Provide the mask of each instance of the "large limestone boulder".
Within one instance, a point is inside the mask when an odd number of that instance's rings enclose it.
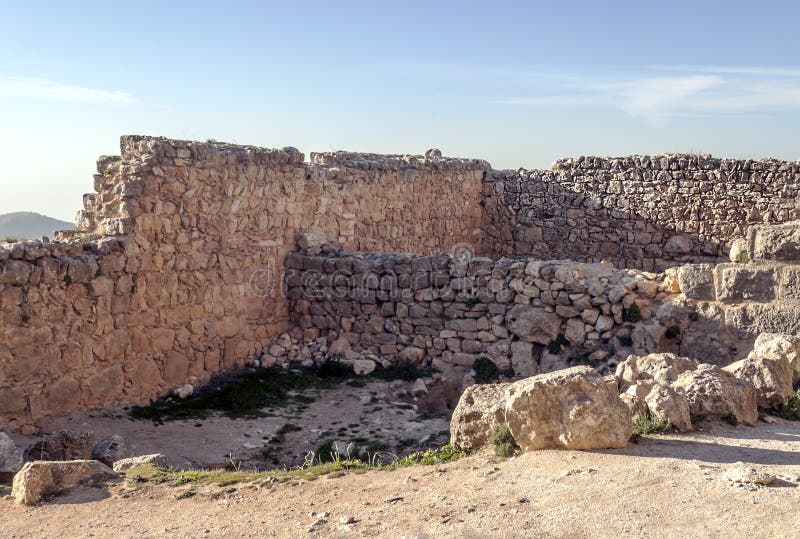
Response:
[[[561,323],[560,317],[557,314],[549,312],[542,308],[525,305],[515,305],[506,313],[507,326],[510,331],[515,334],[523,340],[543,344],[548,344],[554,340],[558,335]]]
[[[625,447],[632,433],[630,410],[619,398],[615,388],[604,381],[598,373],[589,367],[581,366],[531,377],[511,384],[506,391],[505,419],[515,440],[523,450],[530,450],[550,448],[587,449]]]
[[[752,355],[745,359],[737,361],[723,368],[723,370],[732,374],[738,378],[750,383],[755,387],[758,406],[764,408],[770,408],[782,403],[794,394],[792,383],[792,368],[790,363],[783,359],[768,359]]]
[[[115,477],[116,473],[101,462],[94,460],[74,460],[72,461],[37,461],[27,462],[19,472],[14,477],[12,489],[12,497],[19,503],[27,505],[34,505],[39,503],[47,497],[68,489],[85,482],[103,480]]]
[[[740,379],[716,366],[708,364],[700,364],[696,369],[682,373],[672,385],[673,389],[683,392],[688,402],[691,414],[703,417],[714,417],[721,418],[734,417],[736,421],[750,425],[754,425],[758,419],[758,414],[756,392],[753,384]]]
[[[23,456],[22,451],[13,441],[9,436],[0,431],[0,483],[5,483],[10,482],[14,475],[23,466]]]
[[[24,461],[60,461],[83,460],[91,459],[94,437],[93,432],[80,432],[69,430],[60,430],[42,439],[34,442],[25,449],[24,456]]]
[[[682,431],[688,431],[692,430],[690,411],[689,405],[686,396],[667,385],[659,383],[655,383],[644,398],[647,408],[653,416],[669,420],[673,426]]]
[[[751,226],[748,230],[749,255],[751,260],[800,261],[800,221],[795,221],[780,224],[762,225]]]
[[[144,466],[167,467],[169,464],[167,457],[159,453],[154,454],[142,455],[121,459],[113,463],[113,470],[116,472],[120,472],[137,467]]]
[[[457,405],[452,416],[450,428],[450,443],[465,450],[475,450],[488,442],[491,433],[496,424],[505,422],[505,390],[512,384],[476,384],[466,388]]]
[[[676,380],[681,373],[695,369],[699,363],[689,358],[683,357],[670,353],[654,353],[643,356],[636,356],[632,355],[618,365],[615,374],[621,391],[626,391],[628,387],[642,380],[651,379],[661,384],[668,385]]]
[[[750,356],[776,360],[782,359],[790,364],[793,372],[793,382],[800,381],[800,337],[792,335],[771,333],[762,333],[756,338],[753,351]]]

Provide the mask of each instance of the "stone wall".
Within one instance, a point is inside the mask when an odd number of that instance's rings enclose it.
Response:
[[[427,157],[383,156],[342,153],[313,155],[311,165],[303,162],[303,154],[292,148],[273,150],[213,143],[186,142],[146,137],[122,137],[120,157],[100,157],[94,181],[95,193],[84,197],[84,209],[77,216],[78,231],[63,235],[55,242],[32,241],[0,245],[0,429],[29,430],[44,426],[50,416],[117,402],[141,402],[163,393],[179,383],[204,381],[211,373],[233,369],[258,356],[262,347],[287,328],[289,309],[282,286],[284,260],[298,230],[318,230],[352,248],[382,250],[414,250],[421,253],[480,243],[481,210],[479,204],[482,177],[489,166],[483,161],[441,158],[436,152]]]
[[[326,253],[291,253],[287,260],[287,283],[292,317],[306,341],[347,339],[354,359],[366,352],[401,365],[432,365],[443,370],[455,366],[470,368],[480,356],[491,360],[501,372],[512,366],[517,375],[525,376],[538,372],[541,361],[600,362],[615,351],[612,338],[620,327],[651,318],[655,305],[671,294],[662,287],[661,276],[630,270],[620,270],[597,264],[502,258],[498,260],[464,254],[441,253],[429,255],[355,253],[330,249]],[[556,365],[541,365],[542,370],[552,370]]]
[[[568,342],[572,359],[593,361],[612,354],[612,334],[626,327],[624,313],[635,303],[646,318],[663,293],[656,275],[551,260],[558,258],[595,261],[648,270],[683,262],[716,262],[733,236],[742,235],[748,223],[781,222],[798,217],[796,194],[799,163],[734,161],[692,156],[639,157],[607,160],[590,158],[558,161],[552,171],[494,171],[486,161],[445,158],[435,149],[422,156],[361,154],[344,152],[312,154],[309,163],[294,147],[280,150],[133,136],[121,138],[121,155],[100,157],[93,189],[76,218],[77,230],[50,240],[0,244],[0,428],[29,431],[44,426],[50,417],[96,406],[146,401],[182,383],[201,383],[214,373],[231,370],[260,357],[262,350],[295,321],[306,336],[343,332],[354,346],[400,361],[463,365],[485,355],[502,368],[509,365],[528,373],[546,360],[553,341]],[[415,256],[291,254],[297,232],[315,230],[351,251],[412,252]],[[323,287],[336,269],[351,271],[363,296],[347,299],[305,297],[307,280],[319,275]],[[531,257],[515,260],[433,254],[447,251]]]
[[[550,170],[491,171],[484,183],[485,241],[482,251],[487,254],[570,259],[587,262],[609,260],[619,266],[651,271],[688,262],[715,262],[726,256],[731,240],[744,234],[750,224],[786,222],[800,217],[797,190],[800,185],[800,162],[784,162],[775,160],[741,161],[693,155],[664,155],[652,157],[642,156],[609,159],[584,157],[557,161]]]

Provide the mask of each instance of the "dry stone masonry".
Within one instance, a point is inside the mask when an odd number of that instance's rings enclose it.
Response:
[[[435,149],[422,156],[361,154],[343,152],[312,154],[308,163],[296,148],[272,149],[135,136],[121,138],[121,155],[98,158],[93,190],[76,216],[77,230],[38,240],[0,244],[0,429],[29,432],[43,428],[51,418],[91,407],[143,402],[178,388],[185,393],[215,374],[251,364],[279,362],[274,353],[300,339],[312,340],[326,353],[342,355],[363,372],[371,365],[354,363],[369,353],[384,362],[467,369],[484,358],[501,371],[526,376],[576,363],[619,362],[629,352],[679,351],[690,347],[723,365],[746,357],[759,333],[800,329],[796,226],[755,228],[744,241],[748,224],[784,223],[799,217],[796,194],[800,163],[725,160],[683,155],[613,159],[584,158],[558,161],[550,171],[498,171],[482,160],[445,158]],[[731,247],[735,263],[716,266]],[[666,268],[688,262],[696,264],[680,270]],[[701,334],[720,334],[704,344]]]
[[[527,259],[492,259],[468,254],[439,253],[432,255],[350,253],[328,245],[327,254],[291,253],[287,259],[287,287],[293,321],[302,331],[305,340],[346,338],[354,360],[364,352],[402,364],[417,366],[429,362],[435,367],[446,368],[457,366],[470,368],[481,358],[490,360],[499,371],[512,371],[520,377],[537,373],[544,358],[543,370],[552,370],[557,365],[549,364],[563,348],[571,348],[574,362],[606,358],[604,346],[621,325],[651,318],[654,304],[670,296],[656,280],[656,275],[593,264]]]
[[[744,235],[748,225],[784,222],[800,218],[797,190],[800,185],[800,164],[774,160],[742,161],[699,155],[660,155],[609,159],[590,157],[557,160],[551,170],[492,171],[484,183],[485,253],[596,262],[610,260],[623,267],[656,271],[685,262],[715,262],[726,256],[733,239]]]

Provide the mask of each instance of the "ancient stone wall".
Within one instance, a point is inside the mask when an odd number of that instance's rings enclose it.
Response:
[[[651,271],[688,262],[715,262],[727,255],[727,249],[734,238],[742,236],[750,224],[786,222],[800,217],[796,191],[800,185],[800,162],[784,162],[775,160],[743,161],[692,155],[665,155],[652,157],[642,156],[609,159],[597,158],[561,159],[549,170],[494,171],[486,178],[484,188],[485,254],[559,258],[590,262],[608,260],[619,266]]]
[[[667,295],[658,276],[631,270],[620,270],[597,264],[503,258],[496,260],[464,254],[441,253],[428,256],[335,252],[326,253],[292,253],[287,260],[287,283],[293,320],[303,331],[304,340],[347,338],[355,359],[365,351],[400,365],[430,364],[443,370],[454,366],[471,367],[480,356],[491,360],[501,372],[512,366],[517,375],[525,376],[537,372],[544,357],[557,360],[562,349],[569,349],[567,361],[583,363],[602,360],[609,355],[614,333],[622,326],[651,318],[654,305]],[[542,370],[552,370],[555,365],[543,365]]]
[[[284,260],[298,230],[318,230],[352,248],[425,252],[481,243],[480,189],[487,163],[478,160],[351,154],[314,154],[310,165],[303,162],[303,154],[292,148],[273,150],[213,143],[186,142],[146,137],[122,137],[120,157],[101,157],[94,180],[96,193],[84,196],[84,208],[76,219],[79,229],[55,242],[28,241],[0,246],[0,427],[23,431],[45,425],[48,417],[115,402],[143,402],[181,383],[202,381],[212,373],[232,369],[256,357],[262,347],[287,328],[289,309],[282,286]]]

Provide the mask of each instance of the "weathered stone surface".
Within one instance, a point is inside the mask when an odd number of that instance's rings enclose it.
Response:
[[[306,231],[298,234],[296,238],[296,244],[299,249],[311,255],[316,255],[321,253],[323,247],[327,245],[328,241],[323,233],[315,231]]]
[[[557,336],[560,328],[561,320],[556,314],[548,312],[541,308],[536,308],[523,305],[516,305],[509,310],[506,316],[507,324],[510,331],[522,339],[530,342],[534,342],[542,344],[547,344],[554,340]]]
[[[769,473],[744,464],[738,461],[735,466],[726,470],[722,478],[733,483],[744,484],[748,484],[766,486],[773,484],[777,479],[775,475]]]
[[[114,462],[130,456],[131,452],[122,436],[116,434],[107,437],[96,443],[92,449],[91,454],[92,459],[100,461],[108,466],[112,466]]]
[[[737,422],[753,425],[758,421],[758,414],[756,392],[753,384],[740,379],[716,366],[701,363],[696,369],[681,373],[671,387],[684,393],[689,404],[690,413],[702,417],[728,418],[733,417]]]
[[[475,450],[487,443],[494,426],[505,421],[505,393],[510,384],[476,384],[467,387],[462,394],[451,418],[450,431],[450,443],[458,447],[468,450]]]
[[[26,462],[35,460],[52,461],[88,460],[92,458],[92,450],[94,442],[94,436],[92,432],[81,432],[69,430],[61,430],[34,442],[25,449],[24,458]]]
[[[781,224],[757,225],[748,228],[748,241],[750,258],[755,261],[766,260],[788,261],[795,262],[800,261],[800,222],[794,221]]]
[[[404,364],[413,366],[421,363],[425,356],[425,350],[421,348],[413,346],[409,346],[400,351],[399,355],[400,359]]]
[[[756,354],[751,354],[748,358],[743,359],[722,368],[743,381],[750,383],[755,387],[758,406],[764,408],[770,408],[782,403],[794,394],[792,386],[793,373],[791,364],[783,358],[779,359],[771,359],[760,357]]]
[[[729,261],[736,263],[746,263],[749,259],[747,240],[743,238],[736,238],[731,244],[729,252]]]
[[[713,301],[715,298],[715,290],[712,270],[713,266],[709,264],[692,264],[679,267],[677,271],[677,275],[680,288],[685,297],[691,299]]]
[[[756,338],[751,356],[761,358],[775,360],[783,360],[787,362],[791,365],[793,372],[793,382],[800,381],[800,336],[783,334],[769,333],[762,333]]]
[[[658,383],[667,385],[677,380],[679,375],[683,372],[695,369],[698,363],[693,360],[670,353],[654,353],[643,356],[630,356],[618,365],[615,374],[621,390],[626,390],[630,385],[635,384],[639,381],[651,379]]]
[[[376,368],[376,364],[373,360],[367,359],[357,359],[352,362],[353,369],[356,375],[367,375],[373,372]]]
[[[7,434],[0,432],[0,483],[5,483],[10,482],[13,477],[22,466],[23,462],[23,456],[22,451]]]
[[[656,417],[668,419],[675,428],[684,431],[691,431],[692,429],[689,404],[685,396],[673,389],[669,386],[661,383],[655,383],[644,398],[644,401],[651,414]]]
[[[51,496],[85,482],[106,480],[115,477],[116,473],[106,465],[96,460],[72,460],[70,461],[37,461],[27,462],[19,472],[14,477],[12,489],[12,496],[18,503],[26,505],[36,505]]]
[[[563,370],[535,376],[512,384],[507,390],[505,419],[515,440],[523,450],[551,448],[584,449],[625,447],[631,435],[632,427],[629,409],[619,398],[616,391],[590,367],[575,367]]]
[[[162,454],[151,454],[124,458],[113,463],[113,470],[116,472],[122,472],[140,466],[146,466],[165,467],[169,466],[167,457]]]
[[[760,333],[775,333],[791,335],[800,335],[800,307],[790,304],[773,302],[771,303],[746,303],[730,306],[725,309],[724,318],[725,325],[732,334],[742,339],[749,340],[757,338]]]
[[[766,302],[775,299],[776,280],[774,267],[762,266],[735,264],[721,264],[716,267],[717,282],[716,287],[716,298],[723,303],[733,303],[745,301],[751,301]]]

